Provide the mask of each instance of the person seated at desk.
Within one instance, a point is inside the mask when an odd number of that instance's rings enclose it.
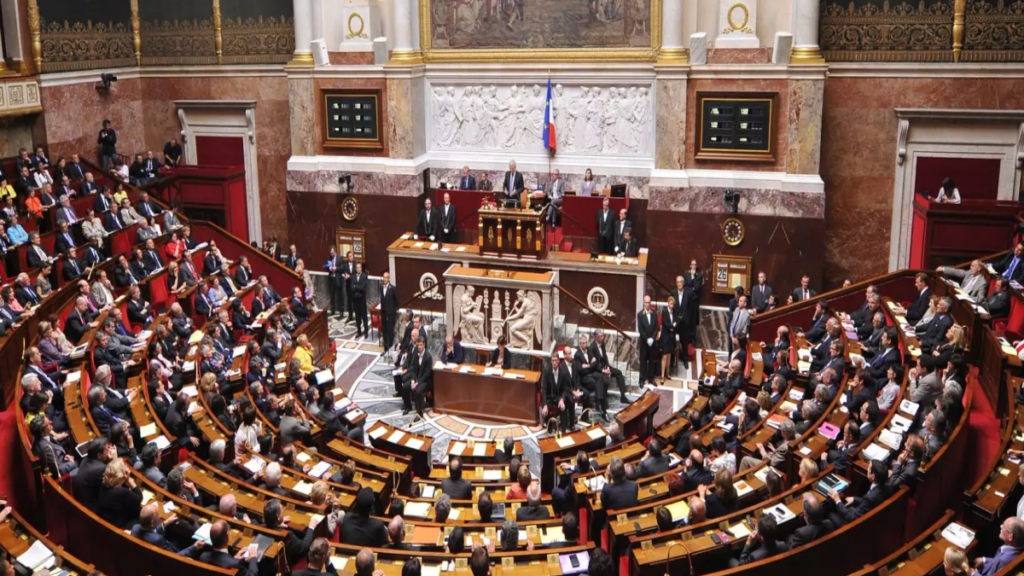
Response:
[[[828,488],[828,495],[836,505],[836,511],[830,515],[830,519],[837,528],[855,520],[866,514],[879,505],[890,496],[891,492],[888,482],[889,476],[889,470],[884,461],[878,460],[872,460],[869,466],[867,475],[870,485],[868,492],[862,497],[847,497],[844,501],[838,492],[832,488]]]
[[[99,325],[95,321],[96,313],[90,311],[87,296],[79,295],[75,301],[75,308],[67,317],[65,322],[64,333],[68,340],[73,345],[77,345],[85,333]]]
[[[129,471],[127,464],[122,459],[113,459],[106,465],[98,498],[97,514],[103,519],[120,528],[132,528],[141,511],[143,495],[141,490],[136,484]]]
[[[546,506],[541,503],[542,499],[542,493],[540,483],[536,482],[529,485],[526,491],[527,504],[519,508],[516,512],[516,521],[526,521],[546,519],[552,517]]]
[[[544,191],[550,203],[545,220],[549,222],[553,229],[560,221],[560,214],[564,196],[564,181],[560,176],[559,169],[554,169],[551,174],[551,179],[545,187]]]
[[[517,207],[521,206],[520,195],[525,188],[523,175],[516,170],[516,163],[514,160],[509,163],[509,170],[505,172],[503,180],[503,186],[502,188],[505,193],[504,199],[506,204],[512,204]]]
[[[430,352],[425,349],[426,340],[418,340],[416,353],[414,358],[410,358],[410,364],[403,387],[403,414],[408,414],[414,405],[416,411],[420,418],[424,416],[426,393],[432,390],[433,362]]]
[[[354,546],[382,547],[388,542],[387,528],[381,519],[371,517],[376,499],[372,488],[364,487],[356,495],[354,507],[346,516],[342,524],[340,539],[341,543]],[[370,557],[372,562],[372,553]]]
[[[32,449],[34,454],[45,461],[47,470],[55,471],[60,475],[70,474],[78,468],[73,455],[67,454],[64,448],[53,436],[53,425],[49,417],[43,413],[39,413],[29,420],[29,430],[33,438]],[[40,395],[45,399],[45,395]]]
[[[24,227],[19,223],[17,213],[11,216],[7,225],[7,232],[11,247],[12,246],[16,246],[24,243],[28,241],[28,234]]]
[[[943,266],[938,267],[937,271],[945,276],[955,279],[960,280],[959,288],[965,292],[976,302],[982,302],[987,294],[988,282],[983,274],[985,266],[980,260],[973,260],[968,270],[963,270],[955,268]]]
[[[207,547],[193,546],[188,553],[184,555],[200,562],[232,570],[237,570],[237,576],[257,576],[257,555],[249,553],[248,547],[241,549],[233,556],[229,551],[229,540],[231,536],[229,524],[223,520],[214,521],[210,530],[210,537],[211,545]]]
[[[996,262],[991,264],[992,269],[998,274],[1010,280],[1020,283],[1024,280],[1024,242],[1017,242],[1013,250],[1003,258]]]
[[[991,294],[981,304],[989,313],[993,319],[1004,318],[1009,315],[1010,307],[1010,300],[1009,296],[1010,280],[1004,277],[999,277],[996,281]]]
[[[571,376],[561,366],[561,355],[557,353],[551,356],[551,369],[542,375],[542,404],[541,409],[542,421],[546,426],[549,420],[558,416],[560,426],[564,431],[572,428],[575,412],[574,389]]]
[[[500,336],[497,343],[497,347],[491,351],[490,358],[486,365],[488,367],[495,367],[499,366],[503,369],[511,369],[512,365],[511,354],[506,347],[506,340],[504,336]]]
[[[42,268],[45,263],[53,264],[55,259],[48,254],[41,244],[40,234],[36,231],[32,231],[29,236],[29,240],[30,244],[27,248],[26,253],[26,262],[29,268]]]
[[[475,177],[471,175],[468,166],[464,166],[461,174],[458,190],[477,190],[477,182]]]
[[[432,242],[436,241],[438,235],[439,221],[437,214],[433,209],[431,200],[428,197],[424,202],[424,208],[421,210],[412,239],[416,240],[422,237]]]
[[[931,354],[932,351],[940,346],[948,337],[948,332],[954,323],[952,316],[948,313],[953,303],[952,298],[947,296],[940,299],[936,305],[936,311],[931,321],[928,325],[920,339],[921,350],[926,354]]]
[[[936,202],[944,203],[961,204],[961,197],[958,190],[951,178],[947,177],[942,181],[938,194],[935,199]]]
[[[448,335],[445,340],[444,348],[442,352],[442,362],[446,364],[460,364],[464,362],[464,351],[460,342],[454,340],[453,336]]]
[[[626,228],[623,233],[616,248],[616,252],[617,254],[625,257],[634,258],[638,256],[639,252],[636,239],[632,237],[632,229]]]
[[[636,468],[636,478],[643,478],[660,474],[668,470],[670,466],[670,458],[662,453],[662,443],[653,437],[648,443],[646,455]]]
[[[603,509],[608,510],[617,510],[638,505],[638,486],[634,480],[627,479],[624,462],[620,456],[613,456],[608,467],[610,482],[606,483],[602,489],[600,496]]]

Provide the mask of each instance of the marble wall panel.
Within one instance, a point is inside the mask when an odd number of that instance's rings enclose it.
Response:
[[[688,101],[686,117],[686,126],[691,127],[686,133],[686,168],[694,168],[716,170],[771,171],[787,171],[789,120],[788,114],[790,93],[789,82],[784,79],[717,79],[699,78],[690,80],[687,84]],[[774,108],[775,124],[773,130],[775,162],[756,162],[696,160],[697,107],[700,105],[696,94],[705,92],[732,93],[744,92],[777,94]]]
[[[17,156],[20,148],[34,149],[33,128],[33,119],[29,117],[22,117],[16,116],[0,118],[0,158],[7,158]]]
[[[386,91],[387,113],[386,131],[390,147],[389,154],[391,158],[398,158],[409,159],[414,157],[414,143],[413,128],[417,121],[413,96],[413,86],[414,80],[407,78],[388,78]]]
[[[298,156],[310,156],[315,155],[320,136],[315,127],[317,110],[316,101],[314,97],[314,80],[306,78],[289,78],[288,85],[290,112],[291,138],[291,153]]]
[[[128,154],[145,148],[145,127],[146,121],[142,99],[142,81],[138,79],[126,79],[116,83],[110,91],[98,92],[91,81],[79,84],[42,87],[41,92],[44,110],[42,134],[45,138],[51,155],[67,155],[77,152],[84,156],[98,161],[97,135],[102,126],[103,119],[110,119],[118,135],[117,150],[122,153]]]
[[[665,79],[657,81],[657,104],[655,166],[659,169],[684,169],[685,159],[687,148],[687,81],[683,79]]]
[[[731,48],[709,48],[707,52],[707,60],[708,64],[765,64],[771,62],[772,48],[766,47],[741,49]]]
[[[591,169],[599,189],[616,184],[626,184],[630,199],[642,199],[648,197],[648,179],[643,177],[612,176],[606,177],[601,174],[599,165]],[[452,187],[457,187],[462,174],[461,169],[454,169],[432,168],[430,172],[430,184],[435,187],[442,182],[446,182]],[[480,182],[484,173],[491,182],[494,190],[503,190],[503,181],[505,170],[475,170],[470,166],[471,174]],[[546,172],[535,172],[523,171],[524,186],[533,189],[538,184],[544,185],[551,180],[551,174]],[[581,172],[560,171],[560,176],[564,182],[566,190],[578,190],[582,184],[585,174]]]
[[[895,108],[975,109],[1018,110],[1024,108],[1024,84],[1019,79],[931,78],[857,78],[832,76],[824,85],[825,102],[822,125],[821,170],[828,196],[825,214],[828,233],[825,240],[824,288],[835,287],[846,277],[858,279],[887,271],[889,258],[897,131]]]
[[[826,195],[821,193],[785,192],[778,190],[752,189],[741,189],[729,188],[740,192],[739,215],[775,216],[795,218],[825,218]],[[651,187],[649,206],[652,210],[716,214],[730,213],[724,202],[725,188],[706,187],[673,188]]]
[[[790,80],[789,85],[786,138],[788,142],[786,164],[787,172],[791,174],[818,174],[820,166],[821,120],[823,108],[824,80]]]

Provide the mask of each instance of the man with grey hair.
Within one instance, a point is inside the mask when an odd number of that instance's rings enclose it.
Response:
[[[263,474],[264,478],[259,487],[264,490],[269,491],[282,496],[288,496],[288,492],[280,485],[282,474],[282,470],[280,464],[276,462],[272,462],[263,469]]]
[[[40,381],[37,375],[30,373],[26,373],[21,379],[21,385],[23,389],[23,394],[21,400],[21,406],[23,413],[28,414],[28,402],[31,396],[41,391],[41,386]],[[45,392],[52,402],[52,392]]]
[[[772,467],[779,467],[784,463],[788,455],[790,448],[790,442],[796,438],[797,434],[796,426],[792,420],[787,418],[780,424],[780,433],[783,439],[775,446],[758,443],[757,448],[761,457],[746,456],[740,462],[738,470],[741,472],[747,469],[758,465],[766,458]]]
[[[401,549],[405,547],[404,541],[406,536],[405,523],[403,517],[395,515],[388,524],[389,548]]]
[[[526,491],[527,499],[527,505],[520,507],[515,514],[518,521],[526,521],[551,518],[551,514],[546,506],[542,505],[542,492],[539,482],[532,482]]]
[[[944,266],[937,267],[937,272],[945,276],[953,279],[960,280],[960,289],[968,294],[976,303],[982,302],[987,294],[988,286],[988,282],[984,276],[985,264],[978,260],[973,260],[967,270]]]
[[[92,386],[87,395],[89,409],[97,428],[103,436],[108,436],[111,428],[117,423],[124,420],[115,414],[106,404],[107,398],[107,389],[101,384],[97,383],[97,385]]]
[[[209,460],[210,464],[223,473],[233,476],[237,473],[233,463],[226,460],[226,451],[227,445],[225,439],[217,439],[210,444],[209,451]]]
[[[448,518],[452,508],[451,498],[446,494],[442,494],[437,500],[434,506],[435,522],[444,523]]]
[[[375,576],[375,556],[373,552],[370,548],[363,548],[357,553],[356,560],[356,576]]]
[[[237,500],[235,495],[229,492],[223,495],[220,499],[218,505],[218,510],[220,514],[241,520],[247,523],[251,523],[251,521],[247,514],[243,511],[239,511],[237,507]]]
[[[515,521],[510,519],[506,519],[503,524],[501,534],[501,551],[512,551],[517,550],[519,538],[518,539],[519,530]]]
[[[1003,543],[997,550],[993,557],[978,557],[975,562],[978,576],[992,576],[1009,564],[1024,550],[1024,521],[1013,516],[1005,520],[1000,527],[999,538]]]
[[[936,309],[931,321],[927,325],[922,336],[919,338],[921,345],[922,352],[927,355],[947,341],[947,333],[950,327],[955,323],[949,311],[953,303],[952,298],[947,296],[939,299],[936,305]]]

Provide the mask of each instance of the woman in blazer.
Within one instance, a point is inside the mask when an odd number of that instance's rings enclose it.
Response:
[[[134,482],[124,461],[118,458],[110,461],[107,465],[103,475],[101,488],[99,494],[97,511],[100,516],[109,522],[121,528],[129,528],[137,522],[141,510],[143,495],[141,490]]]
[[[587,168],[585,172],[585,176],[580,188],[579,195],[583,196],[595,195],[596,185],[591,169]]]
[[[662,310],[659,343],[662,354],[661,361],[661,382],[664,383],[667,379],[668,374],[672,357],[676,347],[679,329],[681,320],[676,312],[676,302],[674,297],[669,295],[667,301],[667,306]]]
[[[506,340],[504,336],[498,338],[498,347],[492,350],[489,361],[487,364],[488,367],[499,366],[503,369],[511,369],[511,354],[506,347]]]

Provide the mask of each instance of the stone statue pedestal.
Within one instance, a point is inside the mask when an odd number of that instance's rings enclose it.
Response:
[[[383,35],[382,19],[378,3],[374,0],[344,0],[340,12],[340,19],[334,23],[340,30],[342,40],[339,47],[339,51],[346,52],[365,52],[372,53],[374,49],[374,39]]]
[[[757,12],[757,0],[720,0],[719,30],[715,43],[715,48],[722,49],[739,49],[760,48],[760,42],[756,34]]]
[[[553,349],[554,337],[552,330],[558,273],[553,271],[543,272],[523,272],[500,269],[470,268],[455,264],[445,272],[446,334],[458,338],[464,347],[487,350],[496,346],[498,337],[503,336],[508,340],[508,348],[521,352],[546,355]]]

